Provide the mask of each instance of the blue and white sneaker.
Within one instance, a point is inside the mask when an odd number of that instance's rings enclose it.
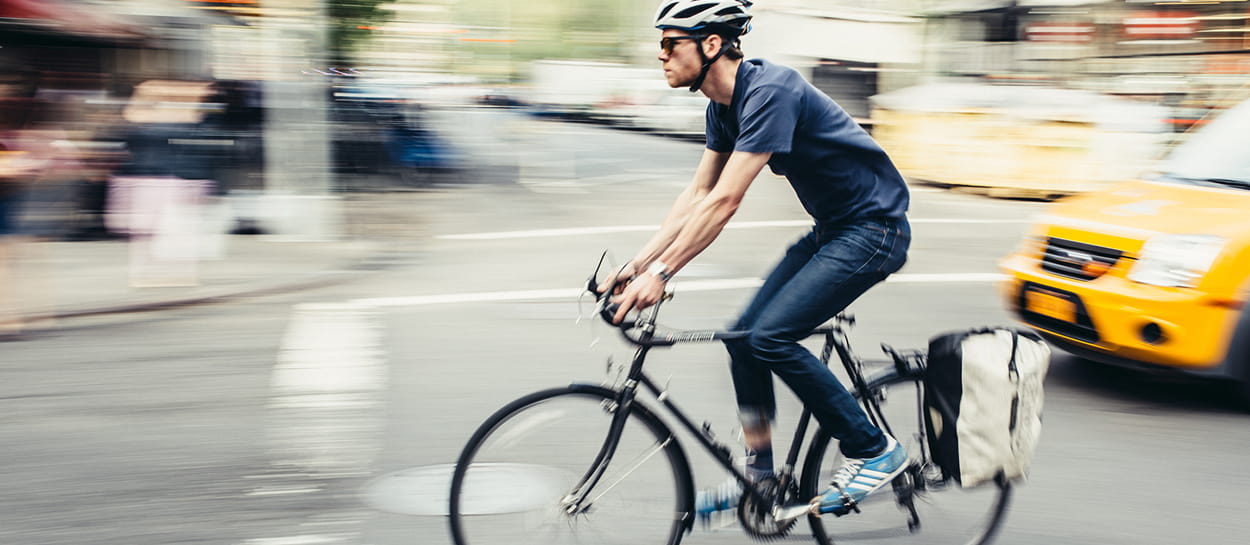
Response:
[[[725,511],[737,509],[744,492],[738,480],[734,478],[730,478],[719,486],[698,491],[696,497],[696,515],[705,527],[710,525],[714,514]]]
[[[887,435],[887,447],[883,453],[870,459],[847,459],[842,467],[836,472],[830,487],[823,495],[812,500],[812,511],[820,514],[834,514],[838,516],[857,510],[857,504],[870,494],[891,481],[906,469],[908,460],[905,449],[892,438]]]

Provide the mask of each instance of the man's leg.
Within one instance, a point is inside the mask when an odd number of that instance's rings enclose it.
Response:
[[[909,240],[905,223],[896,228],[869,223],[845,228],[831,235],[815,255],[776,292],[758,313],[746,341],[754,361],[777,374],[812,412],[822,426],[839,439],[842,452],[850,457],[861,458],[873,456],[885,448],[886,440],[883,433],[870,423],[856,401],[828,368],[798,342],[813,329],[843,310],[853,301],[902,265]]]
[[[725,341],[731,357],[731,370],[745,443],[752,455],[748,470],[752,478],[773,472],[771,434],[771,423],[775,416],[775,396],[772,380],[772,374],[768,367],[756,361],[747,339]],[[759,315],[768,305],[771,300],[810,259],[819,249],[816,235],[813,231],[790,246],[782,260],[774,268],[732,329],[739,331],[752,329]]]

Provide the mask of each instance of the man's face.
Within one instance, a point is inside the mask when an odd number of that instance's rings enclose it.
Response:
[[[666,40],[671,46],[671,53],[661,46],[657,59],[661,61],[664,72],[668,85],[673,88],[686,87],[692,84],[701,71],[703,61],[698,50],[708,38],[698,39],[691,39],[690,34],[684,31],[675,29],[665,29],[661,37],[662,45]]]

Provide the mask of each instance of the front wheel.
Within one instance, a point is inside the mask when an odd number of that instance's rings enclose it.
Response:
[[[830,514],[809,517],[814,535],[819,543],[826,545],[860,542],[881,545],[898,543],[969,544],[984,545],[992,540],[1005,517],[1012,485],[1004,480],[966,489],[953,482],[943,481],[940,470],[931,464],[921,439],[923,432],[920,396],[924,380],[918,376],[901,377],[891,372],[869,381],[869,389],[877,395],[886,421],[892,429],[895,438],[908,452],[910,468],[893,481],[875,492],[858,505],[860,510],[840,517]],[[804,466],[800,489],[803,498],[810,498],[823,494],[843,461],[836,440],[821,428],[812,441]]]
[[[465,447],[452,478],[449,511],[450,530],[456,545],[647,544],[677,544],[690,525],[693,507],[692,480],[686,458],[673,433],[656,416],[641,405],[634,404],[622,430],[617,448],[587,494],[575,493],[588,474],[593,476],[616,412],[615,391],[596,386],[574,385],[528,395],[502,408],[481,425]]]

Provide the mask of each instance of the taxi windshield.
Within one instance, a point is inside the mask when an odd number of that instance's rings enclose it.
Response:
[[[1250,190],[1250,154],[1246,148],[1246,135],[1250,133],[1250,101],[1246,101],[1224,112],[1213,121],[1193,134],[1170,154],[1162,166],[1163,173],[1170,178],[1179,179],[1186,182],[1218,185]]]

